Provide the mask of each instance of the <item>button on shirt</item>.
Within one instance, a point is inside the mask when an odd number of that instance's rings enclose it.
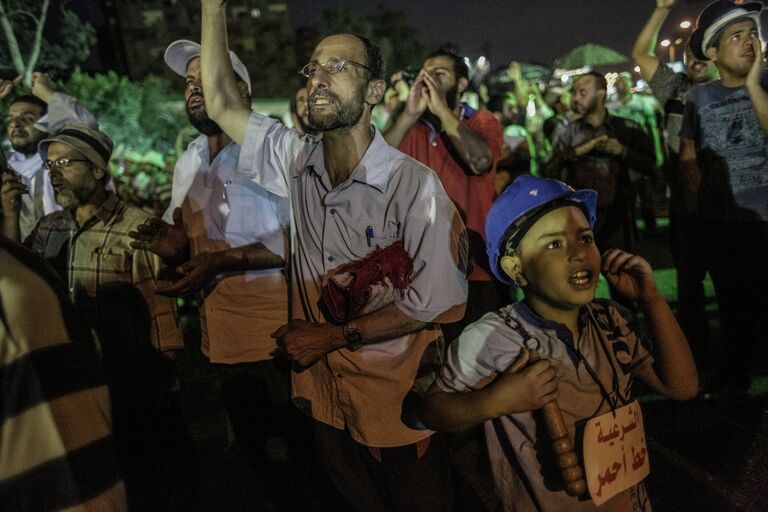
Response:
[[[289,205],[287,199],[268,192],[236,169],[240,151],[240,145],[231,143],[221,150],[211,162],[207,137],[202,134],[192,142],[178,160],[175,168],[171,203],[163,218],[168,223],[173,223],[172,212],[177,207],[181,207],[185,231],[189,239],[192,256],[205,252],[221,251],[259,242],[276,255],[285,258],[286,238],[284,232],[289,223]],[[287,322],[287,284],[281,268],[228,273],[217,277],[214,287],[207,293],[201,309],[202,332],[201,349],[212,362],[229,364],[270,359],[276,347],[275,340],[268,335]]]
[[[318,306],[323,276],[344,263],[365,257],[373,247],[385,247],[400,239],[414,262],[414,274],[410,287],[394,304],[407,316],[425,322],[451,322],[461,319],[467,293],[465,228],[455,208],[432,171],[388,145],[378,131],[371,126],[373,139],[362,159],[346,181],[334,188],[325,168],[322,144],[309,137],[302,137],[272,119],[252,113],[240,155],[239,170],[273,193],[291,198],[293,222],[293,316],[315,322],[325,321]],[[430,431],[410,429],[401,420],[403,400],[413,385],[427,346],[441,338],[439,329],[425,329],[418,332],[380,343],[365,346],[354,352],[342,349],[330,353],[305,371],[293,374],[294,398],[298,406],[310,412],[315,419],[341,429],[346,428],[355,440],[368,446],[391,447],[414,443],[430,435]]]

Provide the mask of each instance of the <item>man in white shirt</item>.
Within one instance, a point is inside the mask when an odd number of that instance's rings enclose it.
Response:
[[[221,384],[223,399],[235,437],[252,466],[268,482],[266,486],[277,509],[288,510],[293,506],[287,500],[291,493],[285,478],[281,479],[292,455],[291,437],[302,419],[290,402],[289,363],[284,359],[273,359],[276,344],[269,334],[287,322],[287,287],[283,268],[287,241],[284,231],[288,224],[288,201],[266,190],[235,170],[241,148],[208,117],[200,77],[200,44],[187,40],[177,40],[165,52],[165,63],[185,80],[185,101],[188,118],[201,134],[191,142],[175,165],[171,204],[161,219],[153,219],[136,233],[134,245],[152,250],[177,267],[178,281],[161,289],[162,293],[179,296],[202,291],[204,299],[200,308],[202,351],[209,359]],[[250,108],[250,76],[240,60],[232,51],[228,57],[236,74],[241,107]]]
[[[24,241],[42,216],[62,209],[55,200],[49,176],[44,169],[38,151],[38,143],[68,124],[81,123],[97,129],[98,124],[92,114],[78,103],[74,97],[55,91],[55,84],[45,73],[35,72],[32,77],[31,95],[18,96],[12,102],[6,115],[6,128],[11,147],[6,159],[12,172],[3,174],[2,200],[3,222],[0,226],[1,233],[18,242]],[[11,92],[17,81],[0,80],[0,100]]]

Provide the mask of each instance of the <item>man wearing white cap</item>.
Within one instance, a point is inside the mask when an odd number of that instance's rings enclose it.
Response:
[[[200,309],[201,327],[201,349],[213,365],[221,384],[224,401],[235,436],[253,468],[266,478],[278,478],[279,466],[287,465],[284,455],[288,428],[296,428],[296,421],[289,421],[290,416],[297,413],[290,402],[290,382],[288,361],[274,359],[272,354],[277,348],[269,334],[287,322],[287,286],[283,271],[286,243],[284,230],[288,223],[288,202],[257,185],[236,170],[240,147],[208,117],[200,77],[200,44],[187,40],[178,40],[169,45],[165,53],[165,63],[185,80],[185,102],[189,120],[201,133],[180,157],[175,167],[171,203],[163,218],[150,221],[137,231],[134,246],[149,249],[175,265],[180,277],[174,284],[163,288],[162,293],[179,296],[202,290],[205,298]],[[233,51],[229,55],[237,83],[242,107],[250,108],[250,78],[245,67]],[[281,501],[280,482],[269,482],[274,501]],[[284,503],[274,503],[277,508],[288,509]],[[276,450],[267,450],[266,446],[281,446]]]
[[[696,87],[688,94],[681,135],[681,174],[683,178],[683,199],[690,210],[699,213],[705,229],[705,258],[716,289],[723,337],[722,378],[726,391],[743,392],[750,387],[750,372],[754,364],[756,343],[765,343],[768,326],[765,313],[768,309],[768,268],[765,264],[765,255],[768,251],[768,91],[768,73],[764,68],[760,26],[761,3],[735,3],[728,0],[718,0],[708,5],[700,14],[690,40],[691,50],[698,59],[714,61],[722,79]]]

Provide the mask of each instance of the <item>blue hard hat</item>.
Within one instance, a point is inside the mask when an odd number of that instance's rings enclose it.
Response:
[[[597,193],[592,189],[575,190],[561,181],[527,175],[521,175],[493,202],[486,219],[485,236],[490,267],[497,279],[506,284],[516,284],[503,270],[498,262],[504,254],[507,237],[514,234],[519,240],[535,222],[545,213],[562,206],[573,205],[580,206],[584,211],[590,226],[594,228],[596,217]]]

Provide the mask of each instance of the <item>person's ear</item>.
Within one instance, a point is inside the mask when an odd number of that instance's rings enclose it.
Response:
[[[597,94],[603,102],[605,102],[607,94],[607,91],[605,90],[601,89],[597,91]]]
[[[714,62],[717,60],[717,56],[718,52],[717,48],[713,46],[707,48],[705,53],[710,60]]]
[[[91,171],[93,178],[97,180],[97,181],[101,181],[105,175],[106,171],[95,165],[91,165]]]
[[[380,103],[386,91],[386,84],[384,80],[374,79],[369,82],[367,87],[366,98],[366,102],[373,107],[379,103]]]
[[[500,261],[500,265],[505,274],[506,274],[521,287],[527,286],[527,281],[523,273],[521,259],[517,254],[513,253],[502,257]]]
[[[457,82],[457,90],[459,97],[465,92],[469,84],[469,80],[468,79],[464,77],[460,77]]]
[[[243,81],[238,79],[237,84],[238,91],[242,99],[247,102],[249,99],[250,94],[248,90],[248,85]]]

